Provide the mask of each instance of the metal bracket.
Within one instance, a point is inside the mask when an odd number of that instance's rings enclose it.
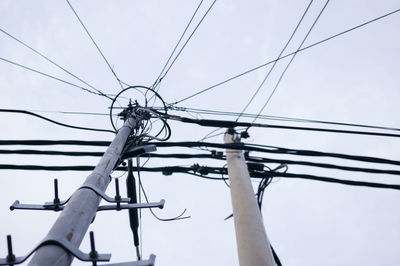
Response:
[[[120,263],[104,264],[98,266],[154,266],[155,264],[155,260],[156,256],[152,254],[151,254],[148,260],[142,260],[131,262],[122,262]]]
[[[83,185],[78,189],[90,189],[103,199],[111,203],[117,203],[114,205],[104,205],[98,207],[98,211],[111,210],[115,210],[119,211],[123,209],[153,208],[158,208],[163,209],[166,200],[162,200],[159,202],[152,203],[134,204],[130,204],[130,198],[121,198],[119,190],[119,184],[118,179],[115,179],[116,192],[116,196],[113,198],[108,196],[102,191],[96,187],[92,185]],[[55,193],[55,197],[53,202],[47,202],[42,205],[36,204],[21,204],[17,199],[10,207],[11,212],[16,209],[29,210],[45,210],[54,211],[58,212],[64,209],[65,205],[70,199],[69,197],[67,200],[61,201],[58,198],[58,188],[57,179],[54,180]],[[120,204],[125,203],[127,204]]]
[[[0,265],[11,265],[20,264],[27,260],[30,256],[42,246],[51,245],[55,245],[59,246],[68,252],[75,257],[82,261],[91,261],[95,266],[98,261],[109,261],[111,257],[111,254],[98,254],[95,248],[94,240],[94,236],[93,232],[90,232],[91,251],[87,254],[81,251],[74,245],[68,241],[64,238],[60,238],[53,236],[49,235],[42,240],[32,251],[25,256],[17,257],[13,254],[12,247],[11,237],[9,234],[7,237],[8,250],[8,254],[6,258],[0,258]]]

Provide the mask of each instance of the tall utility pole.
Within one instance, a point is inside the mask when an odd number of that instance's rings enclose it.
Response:
[[[100,202],[99,196],[91,190],[83,188],[74,192],[64,209],[50,230],[47,236],[62,238],[68,241],[75,246],[79,247],[90,224],[94,218]],[[119,160],[125,144],[133,128],[137,126],[141,118],[130,115],[125,122],[91,174],[86,179],[83,185],[91,185],[96,187],[104,193],[110,181],[110,175]],[[43,266],[47,265],[58,266],[66,266],[71,264],[74,257],[62,248],[56,245],[46,245],[38,249],[29,264],[31,266]]]
[[[248,170],[242,150],[237,150],[227,149],[226,153],[233,211],[233,214],[236,236],[239,261],[240,266],[275,266],[273,255],[265,230],[260,210],[256,201]],[[240,142],[240,137],[229,129],[223,138],[226,144],[236,143]]]

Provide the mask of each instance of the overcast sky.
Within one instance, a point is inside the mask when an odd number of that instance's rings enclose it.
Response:
[[[400,215],[398,211],[400,192],[292,179],[280,178],[266,189],[262,212],[267,233],[284,266],[341,265],[400,265]],[[400,129],[400,118],[398,114],[400,45],[400,12],[302,52],[297,55],[263,114],[396,127]],[[167,103],[172,103],[277,57],[310,1],[246,1],[218,0],[215,4],[162,82],[159,92]],[[165,218],[177,215],[186,208],[190,219],[172,222],[159,222],[145,210],[142,217],[142,246],[145,259],[151,254],[157,255],[156,265],[238,265],[233,221],[223,219],[232,213],[229,190],[223,182],[207,180],[184,174],[164,175],[142,173],[143,184],[152,201],[166,200],[165,209],[155,212]],[[150,86],[154,82],[200,1],[118,1],[70,0],[72,4],[120,79],[130,85]],[[25,42],[90,84],[107,94],[117,94],[121,88],[65,1],[0,0],[0,28]],[[6,256],[6,234],[12,234],[15,254],[25,255],[45,236],[59,214],[47,212],[9,211],[9,206],[17,199],[24,203],[41,203],[53,199],[52,178],[59,178],[60,197],[66,198],[81,185],[89,172],[0,171],[0,257]],[[0,107],[5,108],[44,111],[70,111],[108,113],[111,101],[0,60]],[[250,129],[249,143],[378,157],[398,160],[400,145],[396,138],[345,135],[272,129]],[[329,3],[304,45],[308,45],[399,8],[399,1],[337,0]],[[67,129],[27,115],[0,113],[0,139],[46,139],[113,140],[113,134]],[[224,111],[240,112],[249,100],[268,71],[267,66],[183,102],[177,106]],[[127,212],[99,213],[89,229],[95,231],[96,245],[100,253],[112,253],[112,262],[135,260],[135,255]],[[84,85],[0,31],[0,57],[22,64],[76,84]],[[87,157],[80,158],[16,155],[0,155],[0,164],[57,165],[96,165],[99,158]],[[369,174],[293,166],[289,166],[289,172],[328,176],[338,178],[400,184],[396,176]],[[82,126],[112,129],[107,115],[79,115],[39,112],[44,115],[61,122]],[[171,121],[172,134],[171,141],[196,141],[204,137],[211,129]],[[257,114],[266,101],[289,59],[280,61],[247,112]],[[315,0],[286,52],[296,50],[325,3],[321,0]],[[196,163],[222,167],[226,162],[204,160],[173,160],[151,159],[147,166],[190,165]],[[396,167],[347,161],[329,158],[286,157],[292,159],[391,169]],[[187,33],[192,31],[213,1],[205,0]],[[39,147],[51,150],[102,151],[106,148],[58,147]],[[159,148],[160,153],[180,152],[195,153],[200,151],[188,149]],[[81,249],[88,253],[89,243],[86,236]],[[207,140],[222,143],[222,135]],[[19,145],[0,149],[28,148]],[[74,259],[73,265],[88,265]],[[289,123],[298,126],[311,126],[303,123]],[[134,98],[138,95],[127,93],[125,97]],[[114,188],[111,184],[108,193],[112,196]],[[218,118],[204,114],[202,118]],[[217,117],[221,119],[235,119],[235,117]],[[178,113],[189,117],[196,114]]]

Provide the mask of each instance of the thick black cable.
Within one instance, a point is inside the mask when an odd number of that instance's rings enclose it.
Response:
[[[4,30],[0,28],[0,31],[6,35],[19,43],[32,51],[43,58],[44,59],[52,64],[65,72],[71,76],[75,78],[94,90],[96,92],[90,91],[90,92],[97,95],[103,96],[111,100],[112,100],[112,98],[88,83],[77,76],[71,72],[55,62],[46,56],[27,44],[17,38]]]
[[[0,145],[2,146],[7,145],[20,145],[33,146],[64,145],[68,145],[87,146],[95,146],[106,147],[110,145],[112,143],[109,141],[97,141],[75,140],[0,140]]]
[[[359,161],[372,163],[376,163],[396,165],[400,165],[400,161],[367,156],[350,155],[346,154],[323,152],[308,150],[301,150],[278,147],[258,146],[247,144],[227,144],[203,142],[192,142],[189,141],[185,142],[151,142],[158,147],[185,147],[189,148],[194,147],[205,147],[226,149],[226,148],[230,149],[259,152],[264,153],[295,155],[317,157],[329,157]],[[34,146],[47,145],[73,145],[96,146],[109,146],[110,142],[106,141],[59,140],[0,140],[0,146],[5,145],[30,145]]]
[[[242,115],[247,109],[251,103],[252,103],[256,96],[259,92],[266,81],[275,67],[278,61],[275,61],[264,78],[251,98],[241,112],[235,121],[238,121]],[[313,1],[314,0],[311,0],[307,6],[296,26],[288,40],[280,52],[277,58],[277,59],[281,57],[284,52],[293,38],[303,20],[307,13]]]
[[[176,50],[183,38],[197,13],[204,0],[201,0],[192,16],[191,17],[184,30],[174,48],[168,59],[165,64],[156,80],[152,86],[152,88],[155,88],[160,81],[161,83],[161,80],[160,79],[163,73],[171,59],[174,54]]]
[[[400,8],[381,16],[363,23],[351,28],[333,35],[329,37],[309,45],[293,52],[287,54],[279,58],[265,63],[246,71],[236,75],[230,78],[204,89],[184,98],[173,103],[173,105],[180,103],[196,96],[226,83],[235,79],[264,67],[275,62],[283,59],[298,53],[306,50],[315,46],[323,43],[335,38],[352,31],[384,18],[388,16],[392,15],[400,11]]]
[[[120,79],[118,77],[108,61],[99,47],[93,38],[84,24],[69,1],[70,0],[66,0],[66,1],[76,17],[93,43],[107,65],[118,82],[122,90],[123,88],[123,86]]]
[[[379,188],[400,190],[400,185],[360,181],[348,180],[326,177],[312,175],[289,173],[270,173],[250,172],[250,176],[254,178],[262,178],[269,174],[277,177],[305,179],[310,180],[333,183],[355,186],[359,186],[375,188]],[[92,166],[49,166],[27,165],[20,165],[0,164],[0,169],[5,170],[35,170],[58,171],[91,171],[96,167]],[[194,171],[193,167],[187,167],[176,166],[172,167],[155,167],[151,168],[149,167],[141,168],[141,171],[148,172],[163,172],[167,171],[170,173],[186,173],[208,179],[222,181],[223,179],[219,177],[214,177],[198,174]],[[211,173],[220,175],[224,170],[224,168],[208,167],[204,167]],[[126,171],[127,167],[118,167],[116,170]]]
[[[300,130],[307,131],[326,132],[335,133],[349,134],[364,135],[374,136],[389,137],[400,137],[400,134],[377,132],[358,131],[350,130],[331,129],[327,128],[304,127],[294,126],[275,125],[245,122],[228,121],[224,120],[202,119],[195,119],[178,116],[172,115],[168,115],[165,117],[171,119],[185,123],[196,124],[201,126],[210,127],[224,128],[245,127],[249,128],[252,127],[266,128],[277,129]]]
[[[255,157],[246,155],[245,159],[249,162],[262,163],[275,163],[291,165],[299,165],[323,168],[328,169],[332,169],[348,171],[381,174],[400,175],[400,170],[387,170],[371,168],[359,167],[345,166],[333,164],[321,163],[306,161],[301,161],[271,158]],[[0,150],[0,154],[8,154],[31,155],[70,156],[78,157],[89,156],[101,157],[104,153],[102,152],[87,152],[65,151],[37,150]],[[169,159],[173,158],[178,159],[208,159],[227,160],[225,155],[218,156],[211,154],[190,154],[182,153],[164,154],[150,153],[148,154],[141,154],[140,157],[151,158],[158,158]],[[130,158],[137,155],[136,153],[128,154],[130,153],[125,153],[122,158],[123,159]]]
[[[331,125],[338,126],[343,126],[356,127],[376,129],[396,131],[400,131],[400,128],[389,127],[372,125],[359,124],[351,123],[347,123],[331,121],[326,121],[310,119],[281,116],[263,115],[259,115],[257,119],[261,119],[277,121],[293,122],[306,123],[311,123]],[[175,111],[190,112],[202,114],[207,114],[223,116],[237,116],[241,113],[225,111],[220,111],[201,109],[181,107],[174,107],[170,109]],[[258,115],[256,114],[244,113],[240,115],[243,117],[254,118]]]
[[[174,59],[164,73],[161,78],[159,78],[159,82],[164,79],[164,78],[167,74],[178,58],[190,40],[201,24],[212,8],[216,2],[216,0],[213,1],[213,2],[207,10],[206,12],[198,23],[195,28],[189,36],[185,43],[184,43],[182,47],[175,57]]]
[[[92,128],[82,127],[71,125],[59,122],[56,121],[40,115],[34,113],[29,111],[12,109],[0,109],[0,113],[1,112],[18,113],[25,114],[29,115],[34,116],[52,123],[62,126],[70,128],[83,130],[94,131],[111,133],[115,133],[115,132],[111,130],[101,129]]]
[[[258,117],[263,111],[268,104],[275,93],[281,82],[286,72],[295,58],[297,54],[296,52],[295,54],[293,54],[290,60],[281,74],[267,100],[258,113],[256,118],[252,121],[254,123],[257,119]],[[330,0],[327,0],[325,4],[314,21],[307,33],[298,47],[297,50],[300,50],[303,45],[309,36],[311,32],[314,28],[320,17],[326,8]]]
[[[93,91],[83,87],[75,84],[68,81],[66,81],[51,75],[43,72],[26,66],[12,61],[4,58],[0,57],[0,60],[22,68],[30,71],[44,76],[58,81],[69,85],[80,89],[84,91],[88,92],[92,94],[104,96],[98,93],[94,92]]]

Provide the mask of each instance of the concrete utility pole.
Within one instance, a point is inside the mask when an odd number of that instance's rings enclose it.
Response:
[[[236,234],[237,245],[239,261],[240,266],[276,266],[271,249],[265,230],[260,210],[256,201],[247,166],[244,158],[243,151],[237,150],[227,149],[226,153],[233,211],[233,215]],[[225,143],[228,144],[240,142],[240,137],[229,131],[224,136]]]
[[[68,203],[50,230],[48,236],[63,238],[77,247],[79,247],[90,224],[95,216],[100,202],[100,198],[96,193],[89,189],[78,189],[71,197]],[[95,186],[103,192],[105,191],[110,181],[109,177],[119,159],[125,144],[132,130],[139,122],[139,118],[131,115],[125,122],[91,174],[86,179],[83,185],[90,185]],[[29,264],[31,266],[43,266],[47,265],[58,266],[66,266],[72,264],[73,256],[57,245],[46,245],[37,250]]]

